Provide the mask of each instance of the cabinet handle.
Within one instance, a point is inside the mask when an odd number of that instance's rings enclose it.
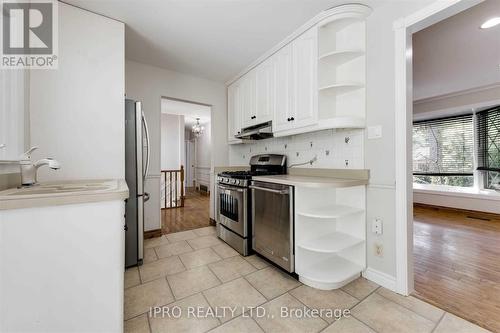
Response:
[[[291,117],[290,120],[293,121],[294,121],[294,117]]]
[[[252,116],[251,119],[256,119],[256,116]]]
[[[291,121],[291,118],[287,118],[287,121]]]

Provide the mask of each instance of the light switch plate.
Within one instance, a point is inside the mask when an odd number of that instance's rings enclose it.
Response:
[[[382,138],[382,126],[378,125],[379,126],[369,126],[368,129],[368,139],[375,139]]]

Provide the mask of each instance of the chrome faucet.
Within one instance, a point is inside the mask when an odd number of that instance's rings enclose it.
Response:
[[[60,163],[54,159],[48,158],[42,159],[34,163],[32,162],[31,157],[31,153],[38,148],[36,146],[31,148],[23,154],[19,162],[21,171],[21,182],[23,186],[31,186],[37,183],[37,172],[39,168],[47,164],[51,169],[56,170],[60,168]]]

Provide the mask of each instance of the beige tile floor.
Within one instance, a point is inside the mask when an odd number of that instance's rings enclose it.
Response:
[[[138,268],[128,269],[125,273],[125,332],[219,332],[344,332],[348,333],[367,332],[471,333],[487,331],[462,319],[413,297],[402,297],[361,277],[339,290],[323,291],[305,286],[258,256],[243,257],[215,236],[215,228],[207,227],[190,231],[171,234],[154,239],[146,240],[145,246],[147,250],[145,264]],[[311,318],[281,318],[280,313],[282,307],[289,309],[350,309],[350,316],[337,320],[327,315]],[[207,309],[214,311],[223,307],[234,307],[234,312],[218,313],[216,317],[206,316],[189,316],[188,308],[198,307],[206,313]],[[167,309],[179,309],[181,315],[171,316],[149,316],[151,306],[163,306]],[[247,309],[259,306],[267,315],[262,317]]]

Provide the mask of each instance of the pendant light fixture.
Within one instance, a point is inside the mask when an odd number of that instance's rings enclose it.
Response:
[[[201,136],[201,135],[204,131],[204,126],[201,126],[199,122],[200,118],[196,118],[197,123],[192,126],[192,133],[197,137]]]

